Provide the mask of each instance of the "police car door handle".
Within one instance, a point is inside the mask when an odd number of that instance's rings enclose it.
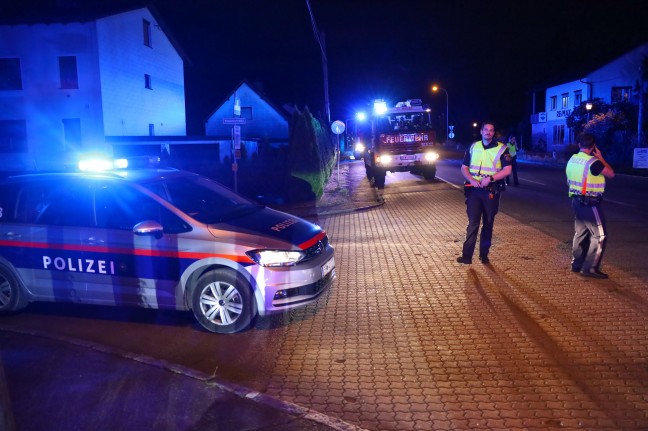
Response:
[[[88,237],[85,242],[90,245],[100,245],[105,244],[105,241],[101,240],[96,239],[98,238],[92,237]]]
[[[8,238],[19,238],[23,236],[19,233],[13,232],[7,232],[4,236]]]

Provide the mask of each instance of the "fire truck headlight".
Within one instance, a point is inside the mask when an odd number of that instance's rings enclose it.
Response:
[[[392,156],[390,155],[381,155],[376,158],[376,162],[378,163],[385,164],[389,164],[392,160]]]
[[[357,142],[359,143],[356,143],[354,148],[355,152],[363,152],[365,151],[365,147],[363,143],[361,142]]]
[[[426,161],[434,161],[438,159],[439,157],[438,153],[434,152],[426,152],[424,157]]]

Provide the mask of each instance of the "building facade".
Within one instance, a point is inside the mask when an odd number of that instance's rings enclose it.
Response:
[[[263,94],[248,83],[244,81],[209,115],[205,125],[206,136],[220,142],[220,161],[227,157],[231,157],[236,146],[245,146],[247,155],[251,157],[259,152],[259,146],[276,147],[287,147],[289,138],[289,118],[287,113],[267,99]]]
[[[73,164],[87,152],[113,154],[106,137],[125,136],[181,136],[186,134],[185,101],[183,59],[148,8],[141,8],[106,16],[74,21],[27,24],[20,23],[0,25],[0,155],[0,170],[25,170],[57,168],[63,164]]]
[[[638,104],[640,100],[641,78],[641,68],[642,64],[648,56],[648,44],[644,44],[596,70],[577,80],[547,88],[545,94],[545,111],[531,115],[532,131],[532,148],[539,151],[556,152],[564,151],[567,146],[575,142],[574,131],[567,126],[567,118],[575,107],[594,99],[600,99],[609,104],[620,102],[626,102]]]

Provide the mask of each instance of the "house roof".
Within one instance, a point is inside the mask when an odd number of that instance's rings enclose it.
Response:
[[[226,95],[216,107],[207,115],[206,119],[211,118],[217,110],[224,105],[226,101],[228,101],[231,95],[244,84],[245,84],[257,94],[261,99],[267,103],[280,115],[287,121],[290,121],[290,116],[288,112],[282,107],[274,103],[257,87],[244,79],[229,92]]]

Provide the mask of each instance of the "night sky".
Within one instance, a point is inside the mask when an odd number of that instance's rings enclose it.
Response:
[[[515,1],[347,0],[310,0],[311,6],[320,32],[324,33],[328,60],[329,92],[332,119],[345,120],[376,97],[392,101],[419,98],[431,104],[439,124],[444,124],[446,101],[444,92],[432,94],[429,87],[435,83],[446,89],[449,96],[449,120],[461,137],[467,134],[473,121],[493,119],[500,129],[509,129],[527,121],[532,109],[532,91],[579,78],[648,40],[648,2],[641,0],[618,0],[607,2],[572,0]],[[198,134],[206,117],[244,79],[258,86],[276,104],[307,105],[315,115],[324,111],[324,95],[320,49],[315,39],[306,0],[153,0],[154,4],[189,61],[186,67],[186,86],[188,134]],[[21,8],[50,3],[62,11],[80,6],[128,3],[124,0],[20,0]],[[537,93],[539,104],[544,93]]]

